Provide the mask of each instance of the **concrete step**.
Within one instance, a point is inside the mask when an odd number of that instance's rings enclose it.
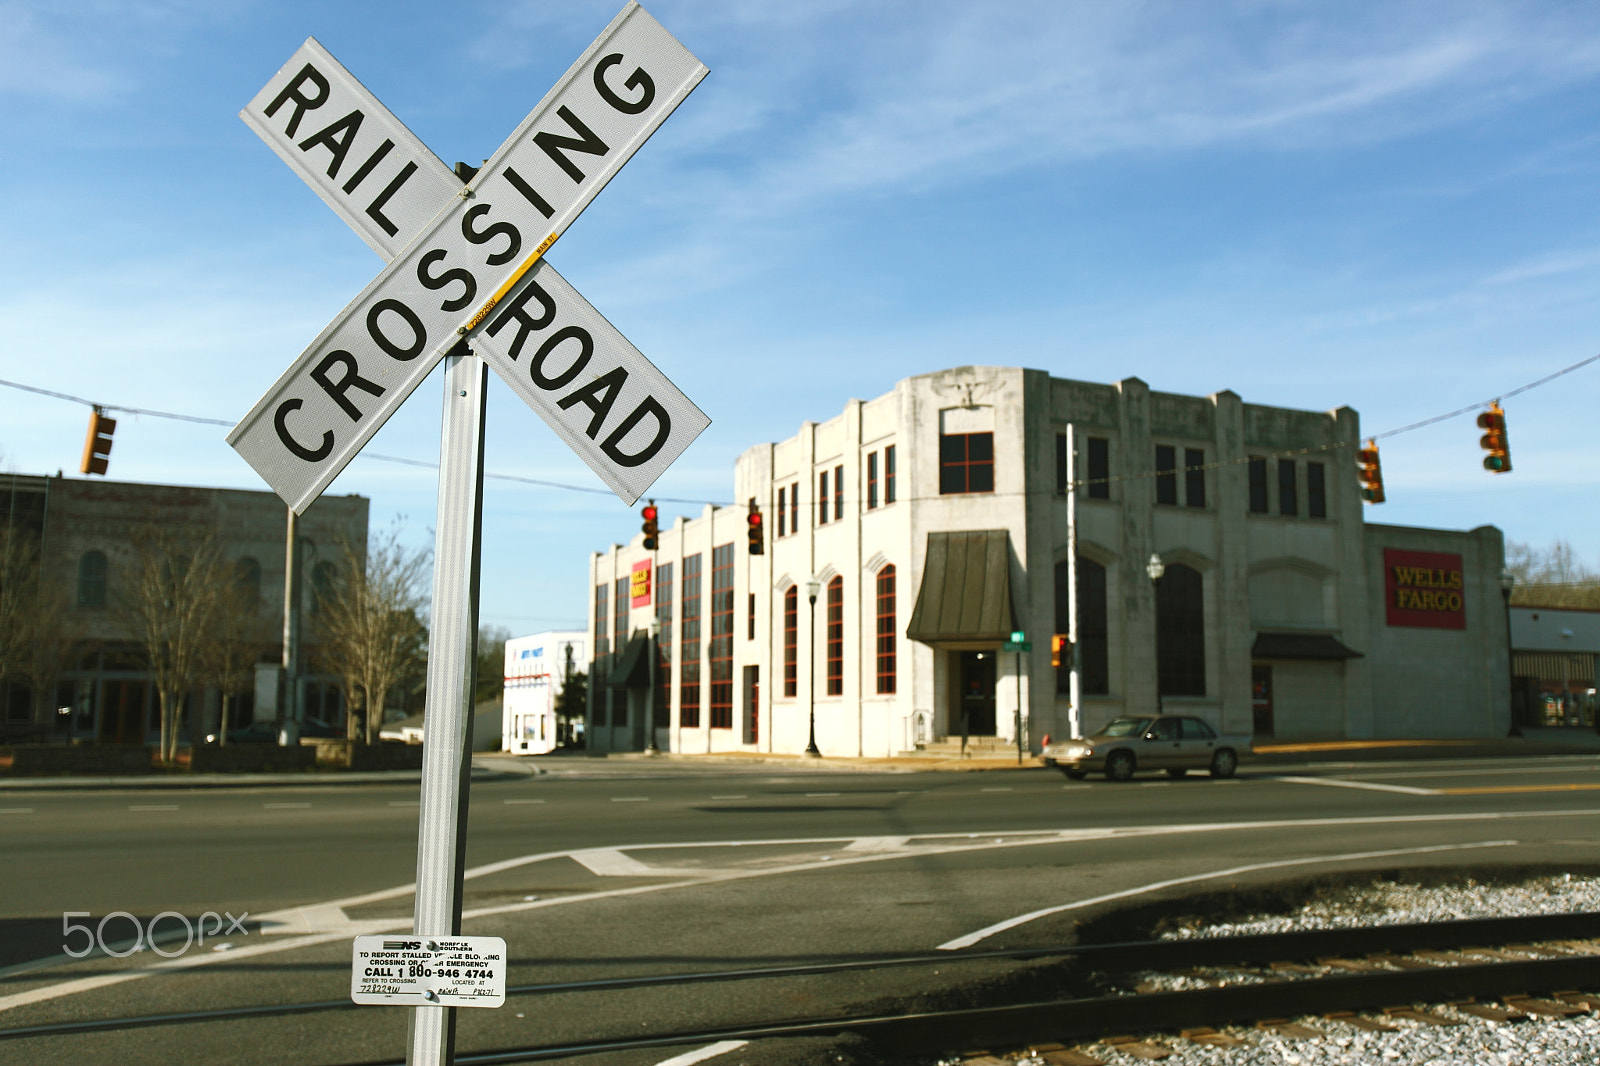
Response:
[[[959,736],[944,738],[919,746],[917,750],[899,753],[906,757],[950,758],[969,757],[982,758],[1004,755],[1015,751],[1014,743],[1003,738],[989,736],[969,737],[963,754],[961,740]]]

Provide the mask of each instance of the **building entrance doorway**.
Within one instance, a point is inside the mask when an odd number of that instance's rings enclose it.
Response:
[[[996,736],[996,707],[995,694],[997,653],[993,651],[959,651],[951,653],[951,675],[954,682],[950,729],[951,733],[972,736]]]
[[[104,682],[104,699],[101,708],[99,742],[110,744],[143,744],[146,736],[145,715],[149,687],[147,682],[132,680]]]

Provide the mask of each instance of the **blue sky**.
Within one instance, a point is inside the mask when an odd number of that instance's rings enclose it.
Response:
[[[1096,382],[1137,375],[1158,389],[1200,395],[1230,387],[1252,402],[1323,410],[1348,403],[1376,433],[1489,398],[1600,351],[1600,7],[1590,3],[1105,2],[716,4],[661,1],[646,5],[712,72],[562,239],[551,261],[714,420],[652,494],[727,501],[735,455],[921,372],[963,364],[1023,365]],[[314,35],[447,162],[486,158],[619,8],[619,1],[550,3],[0,2],[0,250],[1,377],[115,404],[236,420],[380,267],[380,261],[236,116],[307,35]],[[1369,520],[1463,528],[1493,522],[1524,542],[1569,538],[1588,561],[1600,557],[1599,364],[1506,403],[1515,472],[1485,474],[1470,416],[1393,438],[1382,449],[1388,498]],[[610,496],[490,480],[486,493],[483,619],[521,633],[584,620],[587,552],[637,532],[637,514]],[[110,472],[115,479],[257,488],[262,484],[212,427],[133,416],[120,418]],[[86,409],[0,387],[0,468],[32,473],[76,470]],[[497,381],[491,386],[488,470],[600,489],[599,481]],[[432,471],[358,458],[328,491],[369,495],[375,527],[403,515],[409,540],[429,544],[436,482]],[[367,450],[421,460],[437,458],[438,375],[393,417]]]

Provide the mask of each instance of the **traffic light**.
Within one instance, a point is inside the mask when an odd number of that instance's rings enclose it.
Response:
[[[641,511],[642,516],[643,548],[652,551],[658,549],[658,510],[651,499]]]
[[[108,468],[108,460],[112,445],[112,438],[116,425],[115,421],[105,416],[97,406],[91,413],[83,455],[80,467],[81,473],[106,475]]]
[[[1052,634],[1051,647],[1051,667],[1056,668],[1072,665],[1072,647],[1068,634]]]
[[[1379,452],[1375,439],[1368,439],[1366,447],[1358,451],[1358,461],[1360,468],[1358,476],[1363,485],[1361,496],[1367,503],[1380,504],[1385,501]]]
[[[1509,452],[1504,413],[1497,401],[1490,405],[1489,410],[1481,414],[1477,420],[1478,426],[1486,431],[1480,439],[1480,445],[1489,453],[1483,460],[1484,469],[1497,474],[1511,471],[1512,467]]]
[[[752,500],[749,504],[747,523],[748,550],[750,555],[760,555],[764,554],[763,518],[758,505]]]

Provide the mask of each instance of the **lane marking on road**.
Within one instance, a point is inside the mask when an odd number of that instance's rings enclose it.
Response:
[[[1269,869],[1406,855],[1510,846],[1518,844],[1517,840],[1498,840],[1472,843],[1374,851],[1318,856],[1245,865],[1152,883],[1071,903],[1036,910],[989,926],[939,945],[936,950],[956,950],[969,947],[991,936],[1046,916],[1148,893],[1171,887]]]
[[[714,800],[730,800],[745,799],[748,797],[743,794],[731,794],[727,795],[714,795],[710,798]]]
[[[1371,781],[1357,781],[1344,779],[1279,775],[1269,775],[1263,779],[1288,783],[1336,787],[1424,796],[1435,796],[1443,794],[1441,790],[1388,784]]]
[[[659,876],[666,871],[659,870],[626,855],[617,848],[595,848],[572,851],[570,857],[595,874],[601,876]],[[676,874],[680,871],[669,871]]]
[[[543,799],[507,799],[502,801],[506,805],[518,805],[543,804],[547,801]]]
[[[611,797],[611,802],[649,802],[649,797]]]
[[[804,861],[767,867],[682,871],[678,880],[582,893],[546,900],[502,904],[463,912],[463,921],[752,878],[774,876],[906,858],[1054,844],[1201,833],[1274,829],[1444,823],[1575,817],[1600,818],[1600,809],[1554,809],[1533,811],[1500,811],[1178,824],[1139,825],[1005,832],[1003,844],[974,839],[967,833],[940,833],[911,837],[917,846],[901,851],[850,855],[826,862]],[[0,1011],[184,968],[193,967],[349,939],[358,933],[400,932],[411,929],[411,918],[350,921],[336,931],[283,937],[227,952],[190,955],[160,963],[46,985],[0,998]],[[409,883],[324,902],[257,915],[265,927],[269,920],[289,932],[312,925],[312,916],[333,915],[335,911],[412,895],[416,885]],[[609,850],[643,851],[774,846],[840,845],[856,838],[836,837],[677,842],[627,845]],[[474,879],[541,862],[572,858],[572,851],[551,851],[514,857],[466,870],[464,879]]]
[[[308,802],[268,802],[263,804],[264,809],[307,809],[313,805]]]
[[[986,787],[979,790],[982,792],[1010,792],[1014,790],[1009,787]]]
[[[1491,786],[1447,788],[1437,790],[1438,794],[1451,795],[1472,795],[1551,792],[1600,790],[1600,783],[1568,783],[1559,784],[1512,786]]]
[[[809,798],[828,797],[837,797],[841,794],[838,792],[808,792],[804,795]]]
[[[911,838],[900,835],[900,837],[872,837],[857,839],[846,845],[844,851],[856,853],[872,853],[901,850],[907,846]]]
[[[749,1041],[737,1040],[725,1040],[662,1061],[655,1066],[689,1066],[732,1051],[745,1046]]]
[[[146,805],[128,805],[127,810],[135,812],[161,811],[178,810],[179,808],[177,804],[165,805],[148,804]]]
[[[1592,760],[1587,760],[1581,763],[1552,766],[1521,767],[1523,766],[1448,770],[1417,770],[1353,773],[1345,775],[1351,780],[1378,780],[1388,778],[1420,778],[1533,774],[1546,773],[1582,773],[1600,770],[1600,764]]]

